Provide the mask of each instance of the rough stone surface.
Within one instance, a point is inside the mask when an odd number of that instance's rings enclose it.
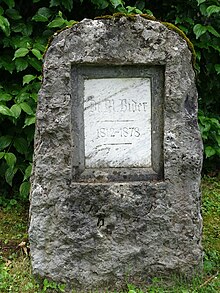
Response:
[[[201,234],[202,222],[200,212],[200,176],[202,156],[202,146],[197,121],[197,93],[195,85],[195,76],[191,63],[191,54],[184,39],[160,23],[137,16],[135,20],[130,21],[124,17],[116,19],[91,20],[85,19],[76,25],[59,33],[52,42],[46,54],[44,64],[44,76],[38,104],[34,164],[32,183],[29,235],[33,270],[34,274],[43,278],[50,278],[59,282],[66,282],[81,292],[97,289],[103,293],[107,288],[121,288],[126,283],[140,284],[148,281],[150,277],[175,273],[190,277],[201,269],[202,261]],[[74,110],[75,98],[73,88],[72,69],[80,64],[99,66],[125,65],[134,66],[162,66],[164,74],[163,100],[157,109],[152,108],[152,116],[159,111],[163,114],[162,133],[162,153],[161,157],[163,173],[160,179],[150,180],[117,180],[117,171],[114,180],[97,176],[92,183],[85,179],[81,180],[76,176],[80,169],[76,159],[75,143],[77,134],[75,128],[78,113]],[[154,146],[152,152],[152,161],[154,156]]]

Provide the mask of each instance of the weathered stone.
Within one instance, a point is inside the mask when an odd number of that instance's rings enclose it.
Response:
[[[202,144],[197,122],[197,93],[195,85],[195,76],[191,63],[191,53],[185,40],[159,22],[148,20],[136,15],[135,20],[129,21],[126,17],[95,20],[85,19],[76,25],[59,33],[52,42],[45,56],[43,85],[39,94],[30,213],[31,219],[29,232],[33,271],[35,275],[67,283],[82,293],[96,288],[100,291],[104,291],[108,288],[121,288],[126,282],[138,284],[146,282],[149,277],[174,273],[190,277],[201,270],[202,263],[200,197],[200,175],[202,160]],[[123,157],[123,149],[116,150],[108,157],[104,156],[102,161],[99,151],[96,158],[92,157],[97,146],[92,137],[93,127],[89,119],[104,119],[108,116],[94,116],[86,110],[84,93],[89,96],[103,90],[104,81],[96,82],[102,78],[110,78],[111,92],[115,77],[119,80],[118,90],[123,89],[122,79],[127,78],[129,83],[137,82],[141,91],[148,92],[149,86],[140,82],[139,78],[146,82],[149,77],[151,81],[151,102],[146,92],[146,101],[152,109],[146,117],[143,112],[145,100],[141,92],[139,109],[142,116],[127,114],[126,118],[132,117],[138,124],[138,130],[145,135],[139,157],[132,151]],[[119,109],[124,105],[117,104],[115,113],[108,115],[112,118],[125,118],[125,114],[121,115]],[[94,138],[99,129],[95,123]],[[117,103],[119,98],[114,95],[113,100]],[[146,119],[151,115],[152,124]],[[111,127],[119,127],[115,122]],[[138,142],[133,148],[135,153]],[[148,140],[150,148],[146,149]],[[112,143],[112,138],[106,141]]]

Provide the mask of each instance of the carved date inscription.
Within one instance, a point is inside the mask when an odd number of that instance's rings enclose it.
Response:
[[[131,167],[151,167],[151,91],[150,78],[104,78],[102,79],[88,79],[84,80],[84,123],[85,145],[85,166],[88,168]]]

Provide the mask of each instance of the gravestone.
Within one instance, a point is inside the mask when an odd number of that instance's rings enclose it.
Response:
[[[178,274],[188,278],[201,271],[202,264],[200,198],[200,176],[202,160],[202,144],[197,122],[197,93],[195,85],[195,76],[191,61],[192,55],[184,38],[161,23],[138,16],[130,18],[115,16],[116,17],[92,20],[86,19],[54,36],[45,56],[43,74],[43,80],[38,103],[34,162],[33,167],[29,232],[33,271],[36,276],[66,283],[80,292],[121,288],[127,283],[144,284],[153,276]]]

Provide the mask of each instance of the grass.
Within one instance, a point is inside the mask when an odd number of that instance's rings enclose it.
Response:
[[[65,292],[65,286],[50,282],[45,279],[41,287],[34,279],[31,273],[31,268],[28,253],[27,227],[28,225],[28,207],[19,206],[14,200],[9,201],[5,207],[0,207],[0,293],[10,292],[15,293],[22,293]],[[192,283],[182,280],[177,277],[173,276],[172,281],[163,280],[158,278],[154,278],[151,284],[141,289],[135,287],[131,284],[127,285],[126,293],[166,293],[214,293],[220,292],[220,274],[218,274],[220,267],[220,179],[205,177],[202,182],[202,191],[203,195],[202,200],[202,209],[204,225],[203,232],[204,262],[204,275],[194,279]]]

